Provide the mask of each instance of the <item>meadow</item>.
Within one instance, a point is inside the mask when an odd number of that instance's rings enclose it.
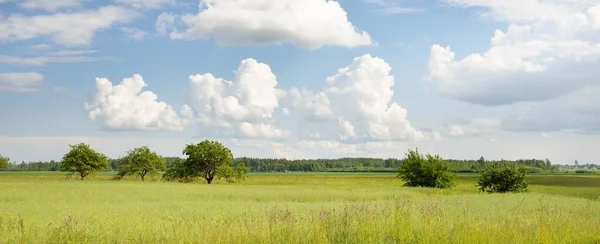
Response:
[[[211,185],[201,184],[166,183],[156,179],[144,182],[132,178],[114,181],[110,173],[101,173],[85,181],[65,180],[64,172],[0,172],[0,243],[441,243],[600,243],[600,177],[596,175],[529,175],[529,192],[516,194],[479,194],[476,187],[477,175],[459,174],[455,188],[442,190],[436,189],[402,187],[402,181],[390,173],[253,173],[242,183],[233,184],[217,181]]]

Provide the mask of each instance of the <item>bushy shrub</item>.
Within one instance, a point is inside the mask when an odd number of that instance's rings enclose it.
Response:
[[[501,167],[497,165],[493,165],[485,169],[479,179],[478,184],[480,191],[484,192],[495,193],[518,192],[523,192],[527,190],[528,183],[525,180],[528,172],[528,168],[513,166],[509,166]]]
[[[425,156],[419,154],[418,150],[409,150],[405,158],[399,168],[399,177],[405,181],[405,186],[414,187],[423,187],[446,188],[454,186],[454,181],[455,175],[451,172],[449,164],[437,155],[428,154]]]

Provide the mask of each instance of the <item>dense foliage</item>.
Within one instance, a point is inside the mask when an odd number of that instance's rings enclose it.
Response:
[[[9,158],[3,157],[5,156],[0,155],[0,169],[5,169],[9,167]]]
[[[486,168],[486,170],[482,173],[478,182],[478,186],[480,187],[480,191],[484,192],[495,193],[518,192],[526,191],[528,184],[525,180],[527,173],[527,169],[522,167],[512,166],[506,166],[502,167],[498,165],[494,165]]]
[[[115,177],[119,179],[125,176],[129,176],[133,175],[141,177],[141,180],[144,181],[146,175],[154,175],[161,171],[165,171],[166,160],[160,156],[156,153],[150,150],[147,146],[142,146],[144,147],[135,148],[129,151],[127,155],[123,157],[118,160],[118,164],[119,170]]]
[[[405,181],[405,186],[414,187],[423,187],[446,188],[452,187],[455,176],[450,170],[449,164],[442,159],[439,155],[435,155],[428,154],[424,156],[417,151],[419,150],[409,150],[405,158],[399,168],[399,172],[398,176]]]
[[[404,159],[387,158],[389,159],[373,158],[350,158],[328,159],[301,159],[293,160],[282,158],[257,158],[242,157],[234,159],[232,166],[242,163],[247,166],[250,172],[395,172]],[[593,164],[563,165],[553,164],[547,159],[543,160],[537,159],[501,160],[486,160],[482,157],[476,160],[464,160],[444,159],[449,165],[451,171],[455,173],[481,173],[487,165],[491,165],[496,164],[504,166],[517,165],[526,168],[529,174],[544,173],[564,173],[578,171],[578,173],[594,173],[594,170],[600,169],[600,165]],[[56,171],[60,170],[60,162],[52,161],[38,162],[10,162],[8,168],[0,170],[19,171]],[[120,166],[117,159],[112,159],[109,166],[97,171],[118,171]],[[171,167],[172,164],[182,158],[174,157],[165,157],[167,168]]]
[[[172,163],[163,176],[163,179],[170,181],[178,180],[176,181],[189,182],[194,181],[199,178],[204,178],[209,185],[216,178],[224,178],[229,182],[235,182],[243,179],[243,175],[248,171],[242,163],[234,168],[230,168],[233,161],[233,156],[230,150],[217,141],[205,140],[197,144],[190,144],[185,147],[182,153],[188,157],[184,160],[177,160]]]
[[[235,167],[231,167],[230,165],[223,164],[217,168],[217,177],[220,179],[225,179],[228,183],[232,183],[241,181],[246,179],[246,174],[248,173],[248,169],[247,168],[243,163],[238,163]]]
[[[300,172],[358,172],[360,171],[365,172],[369,171],[374,172],[391,172],[400,165],[401,160],[397,159],[361,158],[320,159],[307,159],[291,160],[283,158],[282,159],[254,158],[243,157],[235,159],[235,164],[242,163],[248,167],[251,172],[283,172],[287,171]]]
[[[109,164],[108,157],[101,153],[95,151],[88,145],[84,143],[80,143],[75,145],[70,145],[71,149],[63,157],[61,164],[61,171],[70,171],[71,174],[78,173],[82,181],[83,179],[89,175],[93,174],[100,169],[107,167]]]

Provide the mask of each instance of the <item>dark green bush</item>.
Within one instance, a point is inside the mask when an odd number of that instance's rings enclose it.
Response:
[[[500,167],[497,165],[493,165],[486,168],[480,177],[478,184],[480,191],[484,192],[495,193],[518,192],[522,192],[526,191],[528,184],[525,180],[529,169],[523,167],[511,166]]]
[[[409,150],[406,157],[402,162],[399,168],[399,177],[405,181],[405,186],[414,187],[448,188],[454,186],[454,181],[455,175],[450,170],[449,164],[437,155],[433,156],[429,154],[426,156],[419,154],[418,151]]]

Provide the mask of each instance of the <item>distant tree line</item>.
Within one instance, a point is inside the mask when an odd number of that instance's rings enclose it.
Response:
[[[395,172],[405,159],[387,158],[388,159],[376,158],[350,158],[328,159],[302,159],[294,160],[282,158],[262,158],[240,157],[234,159],[230,166],[235,166],[242,163],[248,168],[250,172]],[[600,168],[600,166],[594,164],[572,165],[554,165],[547,159],[543,160],[539,159],[501,160],[486,160],[482,157],[475,160],[461,160],[445,159],[449,164],[450,171],[456,173],[481,173],[485,169],[486,165],[500,165],[507,166],[511,165],[522,166],[528,170],[528,173],[553,173],[561,170],[568,169],[592,170]],[[50,161],[21,162],[21,163],[9,162],[4,170],[13,171],[60,171],[60,161]],[[109,163],[107,167],[103,167],[97,171],[120,171],[119,159],[108,159]],[[179,157],[164,157],[166,164],[166,168],[170,168],[177,162],[184,160]]]

